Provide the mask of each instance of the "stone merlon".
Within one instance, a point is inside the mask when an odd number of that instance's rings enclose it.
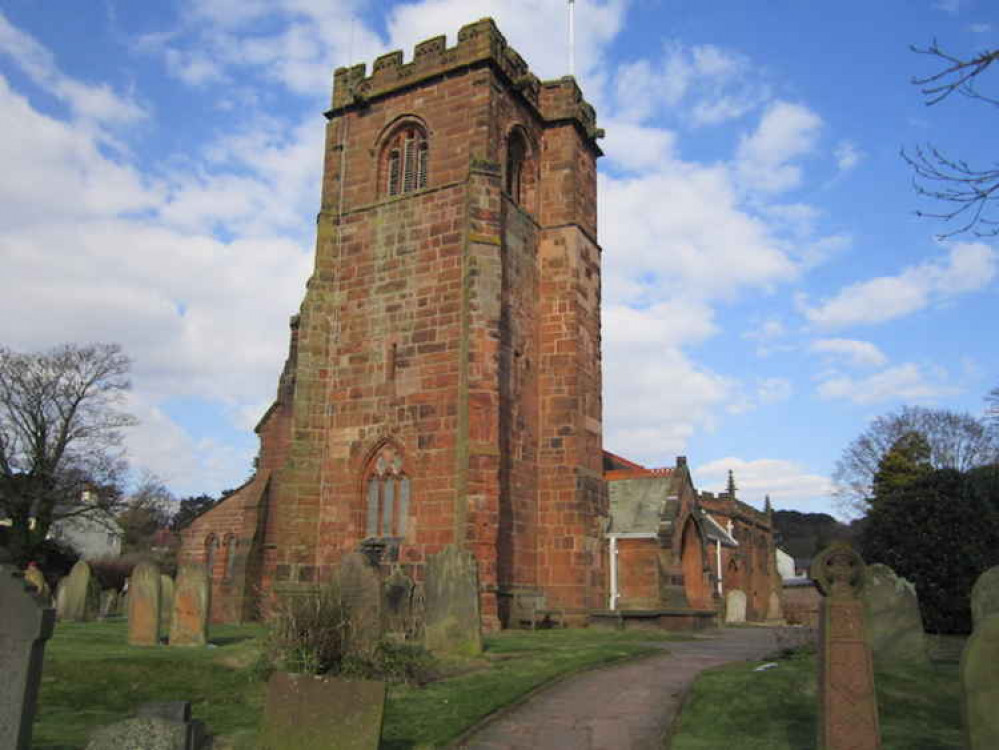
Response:
[[[369,77],[364,63],[335,70],[332,106],[326,117],[331,118],[346,110],[363,106],[368,102],[389,95],[402,89],[424,84],[458,69],[489,66],[508,81],[532,107],[542,121],[553,123],[571,121],[578,127],[595,149],[595,139],[603,137],[603,130],[596,127],[596,110],[584,99],[574,77],[566,76],[556,80],[542,82],[531,72],[522,57],[509,45],[490,17],[464,26],[459,32],[457,45],[448,49],[444,36],[433,37],[416,45],[412,61],[404,64],[402,50],[396,50],[376,58]]]

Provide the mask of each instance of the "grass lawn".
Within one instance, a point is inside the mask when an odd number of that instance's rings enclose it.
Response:
[[[251,749],[263,709],[264,686],[254,669],[263,626],[212,626],[212,648],[127,647],[127,624],[122,620],[91,623],[60,623],[47,646],[38,711],[33,734],[33,750],[81,750],[94,728],[129,717],[139,704],[150,701],[191,700],[193,713],[221,740],[215,747]],[[486,637],[486,651],[480,658],[445,663],[443,667],[451,676],[423,687],[393,686],[389,691],[381,747],[393,749],[442,746],[487,714],[510,703],[559,675],[625,658],[662,652],[647,642],[677,637],[666,633],[623,633],[591,629],[587,630],[510,631]]]
[[[816,663],[814,654],[798,654],[778,661],[779,666],[762,672],[753,671],[761,662],[725,666],[706,671],[698,678],[670,750],[713,750],[735,744],[742,750],[813,750],[816,746],[817,720]],[[883,750],[958,750],[962,749],[959,676],[957,664],[933,664],[926,666],[907,666],[875,673]]]

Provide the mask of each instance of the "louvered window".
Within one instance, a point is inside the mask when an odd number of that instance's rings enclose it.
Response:
[[[424,188],[427,184],[428,162],[428,146],[424,134],[418,128],[405,128],[394,136],[387,145],[385,162],[386,190],[388,195],[393,196]]]

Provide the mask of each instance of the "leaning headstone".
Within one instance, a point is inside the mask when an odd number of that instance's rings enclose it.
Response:
[[[864,620],[864,609],[860,594],[865,567],[862,558],[849,544],[837,542],[824,549],[813,561],[810,574],[823,596],[819,610],[820,638],[818,679],[819,697],[819,750],[875,750],[881,746],[871,653]]]
[[[160,579],[160,632],[166,634],[169,630],[172,613],[174,594],[174,582],[173,578],[165,574],[161,574]]]
[[[350,624],[350,646],[353,651],[364,653],[373,648],[382,635],[382,585],[379,570],[370,560],[367,555],[355,552],[344,555],[341,562],[338,576],[341,596],[347,610]]]
[[[960,669],[962,693],[962,710],[965,745],[966,750],[996,750],[999,746],[999,673],[996,666],[999,662],[999,612],[984,616],[976,622],[974,632],[967,642],[962,655]]]
[[[977,623],[990,615],[999,613],[999,566],[994,566],[981,574],[976,581],[971,591],[971,606],[973,627],[977,629]]]
[[[33,586],[36,590],[37,595],[42,597],[47,602],[51,597],[51,590],[42,572],[34,562],[30,562],[24,572],[24,577],[25,581]]]
[[[56,613],[58,619],[65,619],[65,613],[67,598],[66,594],[67,588],[68,576],[64,576],[57,582],[54,596]]]
[[[866,567],[862,584],[861,597],[863,604],[867,633],[875,662],[882,666],[900,661],[915,662],[927,662],[926,643],[916,590],[911,582],[898,576],[888,565],[874,564]]]
[[[482,650],[482,636],[479,603],[479,588],[476,561],[471,553],[449,546],[438,554],[428,556],[424,588],[425,602],[425,640],[427,649],[440,653],[459,653],[467,655],[479,654]]]
[[[268,683],[264,720],[258,746],[260,750],[373,750],[379,747],[385,699],[385,683],[380,682],[317,677],[277,672],[272,675]]]
[[[207,570],[204,565],[196,563],[188,563],[180,565],[175,585],[173,610],[171,621],[169,641],[171,646],[202,646],[206,644],[210,606],[210,582]]]
[[[88,563],[80,559],[73,567],[68,577],[63,583],[65,600],[59,614],[62,619],[73,621],[90,621],[96,619],[99,614],[100,606],[100,587]]]
[[[113,589],[106,589],[101,592],[100,619],[107,619],[117,614],[119,594],[117,590]]]
[[[413,605],[414,582],[397,566],[384,582],[382,607],[384,628],[386,632],[400,636],[409,635],[415,628]]]
[[[139,709],[137,716],[103,728],[93,734],[85,750],[200,750],[210,747],[210,741],[203,722],[191,719],[190,703],[185,701],[144,703]]]
[[[128,619],[128,644],[136,646],[154,646],[159,644],[161,583],[158,566],[149,560],[136,565],[132,572],[130,579]]]
[[[39,687],[41,679],[45,641],[52,635],[56,616],[54,610],[39,598],[14,566],[0,563],[0,671],[0,748],[15,750],[29,750]]]
[[[747,598],[744,591],[737,589],[731,589],[726,595],[726,600],[725,623],[743,623],[746,619],[746,610]]]

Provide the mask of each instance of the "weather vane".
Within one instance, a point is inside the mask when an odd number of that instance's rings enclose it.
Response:
[[[575,73],[574,48],[574,0],[568,0],[568,41],[569,63],[569,75],[573,77]]]

